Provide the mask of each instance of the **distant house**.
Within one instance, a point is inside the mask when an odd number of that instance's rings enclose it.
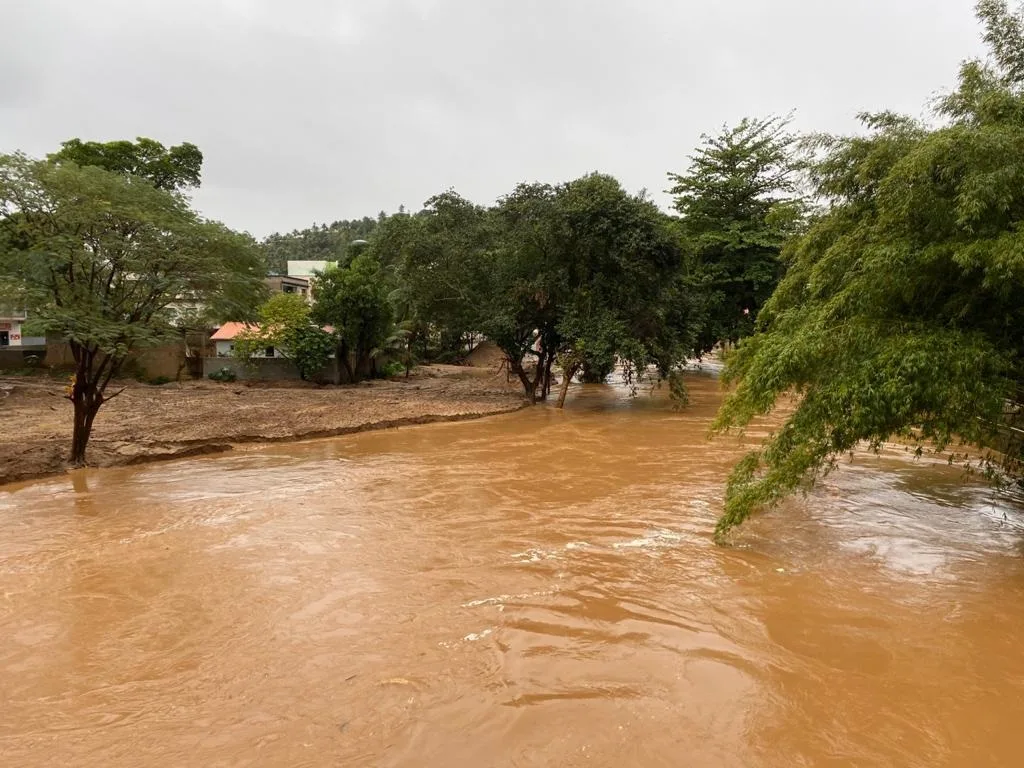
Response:
[[[211,338],[215,346],[216,357],[233,357],[235,339],[242,332],[248,330],[257,330],[259,326],[237,322],[227,322],[215,331]],[[261,359],[277,358],[285,356],[273,346],[269,346],[252,356]]]
[[[287,275],[271,274],[266,278],[265,283],[272,294],[284,293],[285,294],[297,294],[310,299],[310,278]]]
[[[27,319],[27,311],[0,306],[0,348],[13,350],[28,351],[37,349],[41,351],[45,350],[46,340],[42,337],[36,337],[26,336],[23,332],[23,326]]]

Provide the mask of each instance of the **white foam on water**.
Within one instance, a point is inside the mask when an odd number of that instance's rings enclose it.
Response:
[[[558,589],[549,589],[529,593],[515,594],[506,594],[475,600],[462,604],[463,608],[470,608],[491,605],[495,605],[501,607],[504,603],[515,600],[524,600],[532,598],[550,596],[557,593]]]
[[[680,534],[665,530],[660,530],[648,535],[627,541],[612,543],[613,549],[632,549],[663,548],[677,545],[684,537]]]

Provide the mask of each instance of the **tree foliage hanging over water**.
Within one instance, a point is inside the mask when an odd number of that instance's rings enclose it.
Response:
[[[997,446],[1013,403],[1021,401],[1024,378],[1024,134],[1024,23],[1000,0],[983,0],[977,6],[990,50],[989,61],[968,61],[961,70],[957,89],[937,103],[938,128],[890,113],[862,115],[867,134],[850,137],[817,136],[818,158],[811,171],[818,197],[828,204],[804,234],[786,247],[787,274],[759,316],[759,333],[743,342],[728,364],[725,378],[736,386],[716,421],[717,429],[739,427],[772,410],[787,392],[797,397],[795,410],[762,448],[748,455],[733,471],[717,533],[720,537],[757,509],[774,503],[863,440],[875,447],[893,436],[932,442],[939,451],[960,440],[978,446]]]

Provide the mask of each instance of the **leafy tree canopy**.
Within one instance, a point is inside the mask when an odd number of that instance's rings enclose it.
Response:
[[[771,439],[737,466],[729,482],[725,512],[716,529],[721,536],[756,509],[771,504],[863,440],[876,447],[893,435],[934,442],[940,451],[957,438],[982,447],[997,444],[1001,427],[1020,401],[1024,367],[1024,116],[1024,23],[999,0],[985,0],[977,5],[991,51],[990,61],[965,63],[957,89],[939,103],[940,126],[932,127],[889,113],[862,116],[868,132],[858,137],[818,137],[819,158],[811,170],[818,196],[830,205],[786,250],[787,274],[761,313],[758,333],[741,344],[727,367],[727,380],[738,385],[718,416],[718,428],[738,427],[773,409],[782,394],[796,394],[797,407]]]
[[[682,231],[699,266],[707,316],[699,341],[703,352],[722,340],[734,342],[753,331],[756,316],[785,271],[780,255],[783,244],[800,228],[805,210],[797,189],[799,162],[796,151],[797,137],[789,131],[788,119],[775,118],[747,119],[715,136],[703,135],[703,143],[692,157],[690,167],[685,174],[669,174]]]
[[[316,276],[313,282],[313,291],[316,301],[312,316],[317,323],[334,326],[337,342],[337,357],[352,383],[369,370],[373,359],[390,335],[392,322],[392,310],[388,300],[388,285],[378,263],[371,254],[361,253],[347,265],[329,269]]]
[[[107,142],[82,141],[76,138],[62,143],[61,150],[49,156],[50,161],[55,163],[72,162],[81,167],[94,166],[108,171],[142,177],[150,181],[156,188],[172,191],[194,188],[200,185],[203,156],[198,147],[188,142],[168,148],[153,139],[139,137],[134,143],[126,140]]]
[[[385,254],[395,266],[396,302],[407,319],[434,327],[459,345],[479,334],[491,339],[505,352],[509,365],[531,399],[543,399],[550,390],[552,366],[559,360],[567,381],[580,370],[606,374],[618,360],[628,361],[638,374],[655,362],[665,374],[692,351],[699,315],[684,297],[686,266],[678,235],[670,220],[642,195],[629,195],[613,177],[593,173],[564,185],[522,184],[490,208],[478,207],[450,190],[429,200],[421,213],[412,217],[392,217],[373,240],[373,252]]]
[[[482,255],[494,240],[486,209],[475,205],[451,190],[430,198],[420,213],[413,216],[401,214],[390,217],[381,224],[371,241],[371,251],[381,264],[390,266],[394,289],[391,296],[398,320],[405,324],[413,338],[419,338],[426,354],[431,346],[436,357],[443,360],[457,358],[473,335],[481,330],[477,325],[485,299],[481,283]]]

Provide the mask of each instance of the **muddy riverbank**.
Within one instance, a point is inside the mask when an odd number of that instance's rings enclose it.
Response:
[[[508,412],[525,406],[518,384],[493,370],[427,365],[407,379],[368,382],[355,387],[320,387],[298,385],[222,384],[206,381],[151,386],[130,382],[122,394],[105,405],[97,418],[88,457],[91,466],[108,467],[228,451],[236,444],[297,440],[440,421],[455,421]],[[71,405],[62,396],[64,382],[56,379],[0,376],[0,485],[62,473],[66,468],[65,461],[72,429]]]

